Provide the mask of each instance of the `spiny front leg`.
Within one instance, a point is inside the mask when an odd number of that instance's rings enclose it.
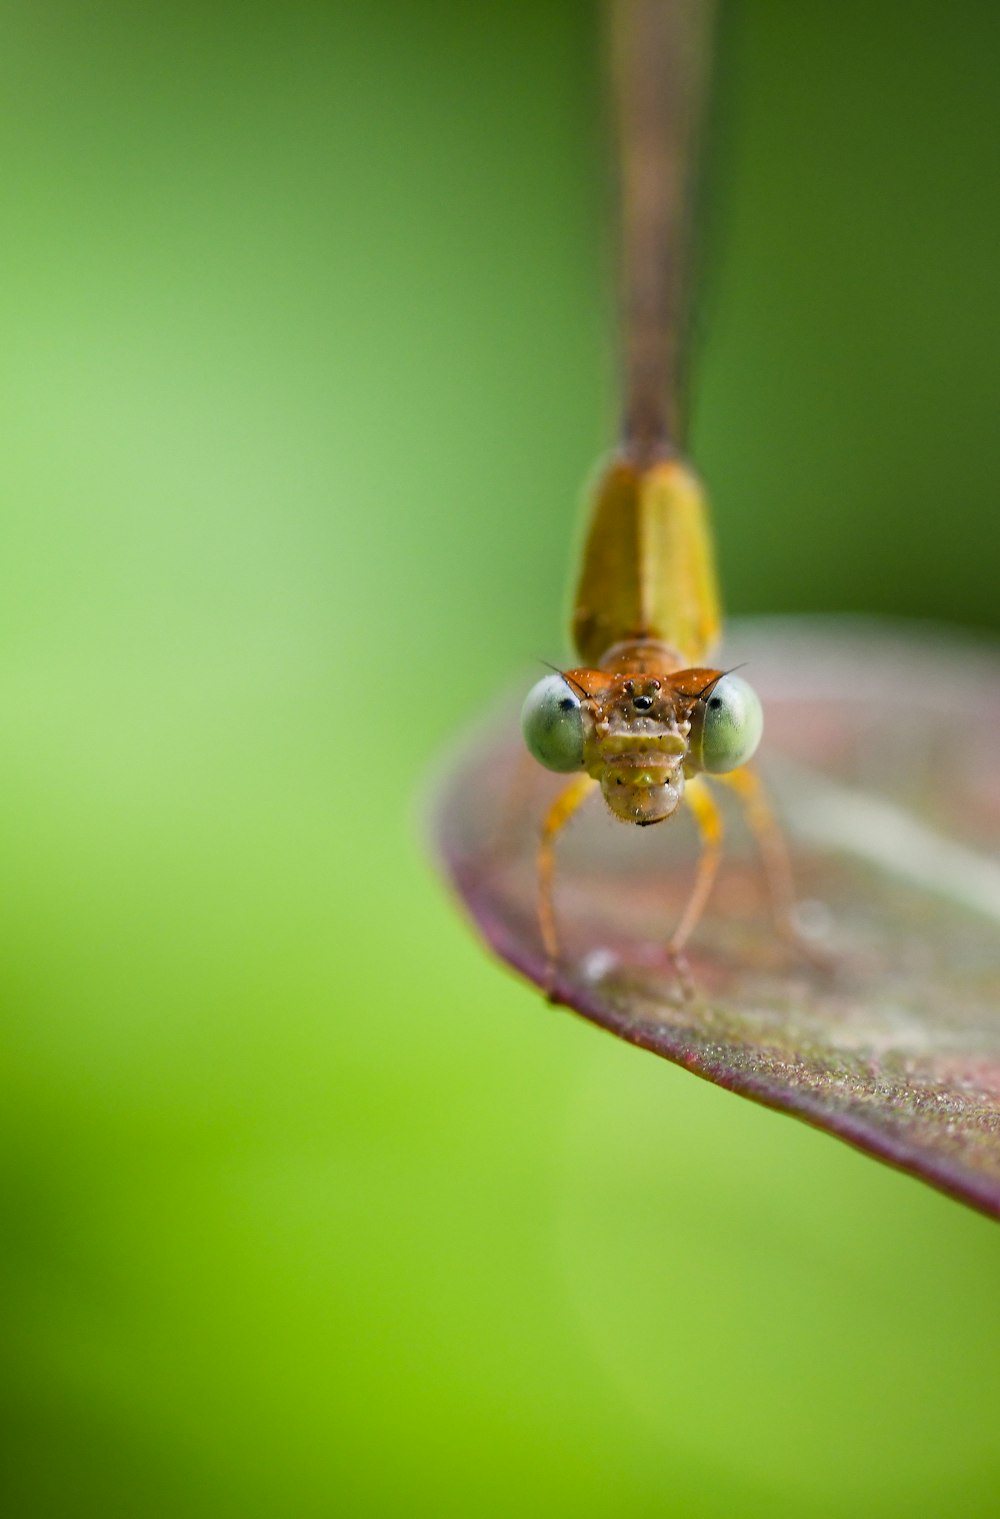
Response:
[[[569,819],[596,787],[597,783],[586,773],[575,777],[550,806],[543,822],[537,857],[538,873],[538,920],[546,961],[545,990],[550,1001],[555,1001],[554,984],[558,962],[559,948],[553,898],[554,850],[556,837]]]

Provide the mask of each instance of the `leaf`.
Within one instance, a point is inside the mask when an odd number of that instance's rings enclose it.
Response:
[[[787,946],[774,932],[758,861],[738,815],[727,802],[727,854],[714,896],[689,948],[696,995],[684,997],[664,948],[691,883],[697,840],[686,816],[644,831],[615,823],[597,796],[560,836],[555,876],[562,957],[555,988],[558,999],[600,1026],[740,1094],[797,1116],[997,1217],[1000,1208],[1000,653],[943,630],[845,620],[752,622],[733,628],[726,654],[746,664],[767,711],[760,770],[786,830],[794,858],[800,926],[829,963],[819,966]],[[565,778],[549,775],[523,754],[515,709],[509,706],[474,735],[442,785],[434,823],[438,849],[448,876],[483,937],[504,960],[540,986],[547,976],[536,913],[535,853],[540,819]]]

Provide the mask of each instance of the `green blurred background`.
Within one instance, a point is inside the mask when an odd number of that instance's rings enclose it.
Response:
[[[581,3],[135,6],[24,1],[4,8],[0,150],[3,815],[2,1299],[3,1505],[10,1515],[984,1515],[997,1513],[1000,1234],[993,1223],[793,1122],[748,1105],[554,1011],[482,955],[434,876],[421,838],[427,770],[468,719],[537,656],[560,657],[567,557],[580,485],[614,434],[597,10]],[[737,612],[872,609],[997,627],[1000,346],[1000,7],[770,2],[733,8],[695,444],[714,496],[728,603]]]

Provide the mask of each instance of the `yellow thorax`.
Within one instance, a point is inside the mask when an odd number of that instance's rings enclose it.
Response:
[[[720,637],[721,614],[706,496],[696,475],[682,460],[670,457],[642,467],[618,457],[602,475],[597,486],[585,544],[573,615],[573,638],[583,665],[597,667],[611,646],[624,641],[648,639],[667,644],[689,665],[702,664]]]

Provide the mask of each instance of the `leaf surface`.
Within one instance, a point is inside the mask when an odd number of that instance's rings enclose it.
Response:
[[[687,816],[644,831],[615,823],[597,795],[560,836],[555,880],[561,954],[555,989],[560,1001],[611,1032],[754,1100],[798,1116],[990,1213],[1000,1217],[1000,653],[945,631],[847,620],[746,623],[733,628],[725,656],[744,663],[766,706],[760,769],[793,850],[801,934],[826,964],[794,951],[774,932],[759,862],[734,800],[725,798],[727,839],[723,872],[689,949],[696,994],[685,996],[664,950],[691,883],[698,840]],[[547,774],[523,754],[515,707],[510,704],[474,733],[443,781],[434,813],[437,848],[449,878],[487,944],[528,979],[544,986],[546,966],[538,925],[535,856],[540,820],[565,778]]]

